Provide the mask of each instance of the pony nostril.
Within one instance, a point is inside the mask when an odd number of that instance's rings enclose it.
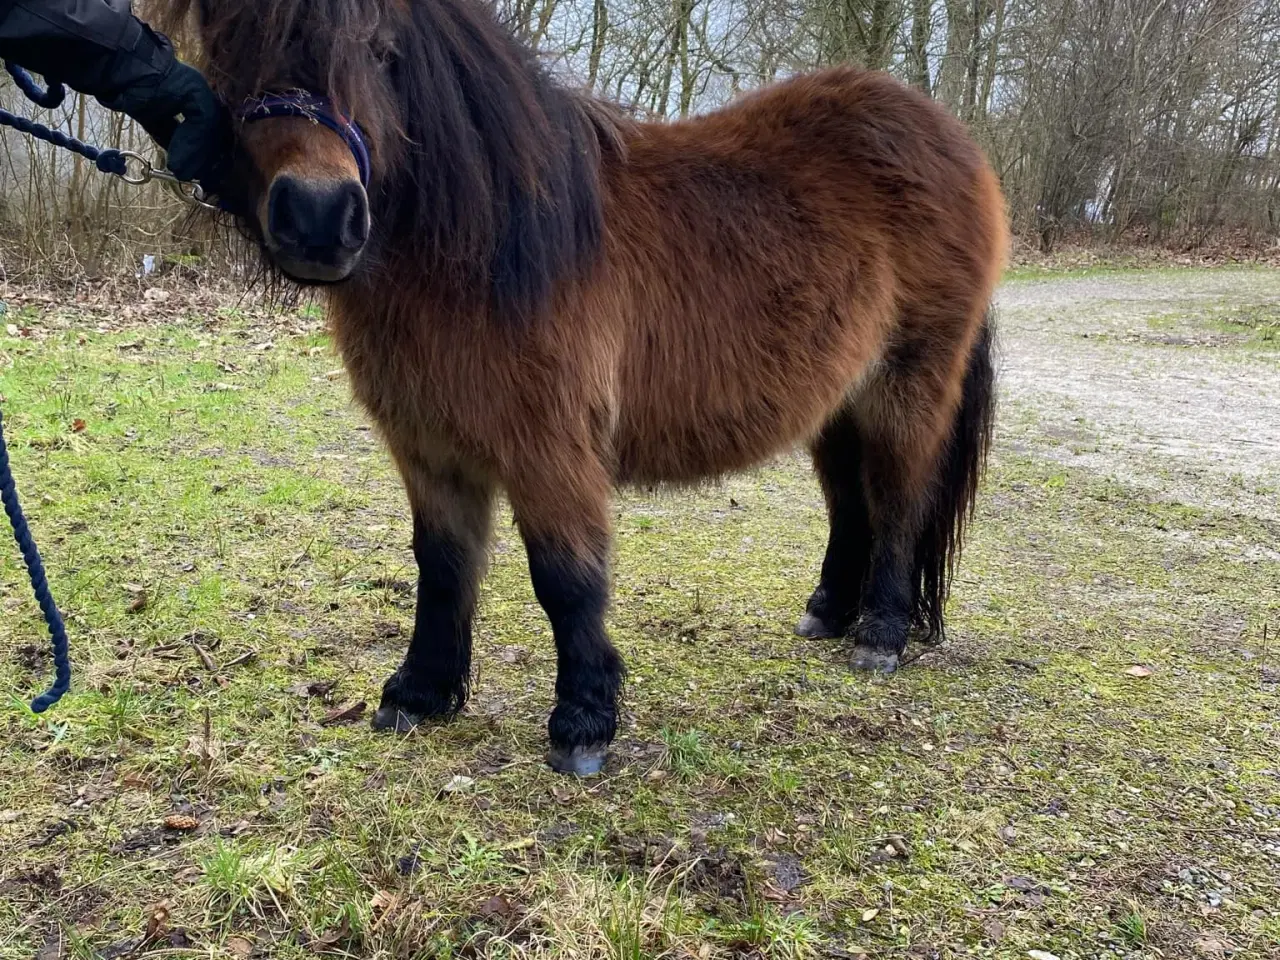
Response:
[[[268,206],[268,231],[277,242],[287,244],[300,244],[302,239],[302,228],[297,219],[298,193],[296,184],[290,179],[280,179],[275,181],[271,187]]]
[[[370,228],[367,203],[364,191],[352,183],[344,192],[341,238],[342,246],[353,251],[363,247],[368,239]]]

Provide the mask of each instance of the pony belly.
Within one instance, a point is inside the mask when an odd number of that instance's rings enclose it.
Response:
[[[761,355],[761,349],[735,344],[709,363],[685,363],[686,369],[701,369],[700,375],[645,383],[642,376],[629,377],[615,441],[617,471],[622,482],[691,483],[757,467],[778,455],[810,441],[837,411],[854,402],[876,371],[883,346],[883,338],[848,322],[842,327],[831,325],[812,337],[799,337],[766,366],[730,365],[724,357]],[[804,347],[805,342],[822,342],[826,349],[821,352]],[[657,364],[644,363],[643,369],[660,370]]]
[[[762,398],[739,409],[701,410],[697,416],[681,422],[655,418],[642,425],[622,423],[616,444],[618,482],[625,484],[644,483],[692,484],[760,466],[773,457],[805,441],[819,430],[834,408],[839,406],[841,394],[837,389],[829,402],[779,405]]]

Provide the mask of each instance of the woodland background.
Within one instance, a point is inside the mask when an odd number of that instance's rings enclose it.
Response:
[[[1280,0],[501,0],[496,12],[563,77],[656,117],[676,118],[713,109],[744,90],[812,68],[848,61],[889,71],[941,101],[970,126],[1002,178],[1020,244],[1047,254],[1062,244],[1155,246],[1184,252],[1227,241],[1236,249],[1274,252],[1280,240]],[[6,130],[0,138],[0,261],[6,278],[69,280],[140,270],[143,256],[193,266],[223,256],[208,239],[189,234],[185,207],[157,187],[137,189],[100,174],[74,157]],[[51,114],[30,106],[4,74],[0,103],[93,142],[150,151],[148,138],[130,122],[76,96]]]

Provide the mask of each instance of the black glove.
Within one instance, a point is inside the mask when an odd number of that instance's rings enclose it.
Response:
[[[211,91],[200,73],[188,65],[175,60],[167,72],[155,79],[147,78],[125,88],[113,96],[98,99],[107,108],[125,113],[137,120],[154,140],[167,151],[169,170],[182,180],[199,180],[208,190],[215,191],[230,151],[231,131],[228,113]]]

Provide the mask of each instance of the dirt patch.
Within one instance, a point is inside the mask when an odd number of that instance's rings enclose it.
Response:
[[[1108,474],[1185,503],[1221,507],[1245,497],[1261,517],[1280,518],[1280,498],[1274,494],[1280,457],[1280,350],[1245,349],[1246,337],[1208,331],[1167,333],[1148,329],[1151,316],[1171,309],[1187,314],[1269,303],[1280,297],[1280,270],[1260,269],[1100,275],[1021,282],[1005,286],[998,294],[1002,355],[1001,386],[1009,404],[999,430],[1004,441],[1026,445],[1065,464]],[[1079,442],[1045,443],[1056,436]],[[1166,349],[1170,345],[1213,349]]]

